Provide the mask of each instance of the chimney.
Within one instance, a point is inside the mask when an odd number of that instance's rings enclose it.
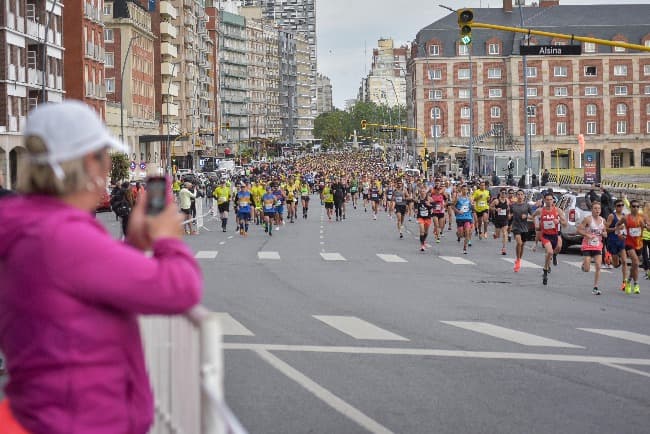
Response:
[[[503,8],[504,12],[510,12],[510,14],[513,10],[513,5],[512,0],[503,0]]]
[[[555,6],[559,6],[559,0],[540,0],[539,8],[545,8]]]

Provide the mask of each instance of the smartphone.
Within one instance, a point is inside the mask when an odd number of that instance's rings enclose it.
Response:
[[[160,177],[149,177],[146,182],[147,197],[146,212],[147,215],[156,215],[162,212],[166,206],[170,198],[170,184],[167,177],[162,176]]]

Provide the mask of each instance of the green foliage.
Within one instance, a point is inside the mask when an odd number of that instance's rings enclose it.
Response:
[[[127,155],[122,153],[114,153],[110,155],[112,164],[110,174],[111,181],[114,183],[118,183],[124,180],[129,180],[129,165],[130,163]]]

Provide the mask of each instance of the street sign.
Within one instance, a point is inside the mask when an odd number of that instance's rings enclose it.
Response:
[[[538,55],[542,56],[567,55],[581,55],[581,45],[520,45],[520,55]]]
[[[395,130],[397,129],[393,128],[384,127],[379,129],[380,132],[389,132],[391,133],[397,131]]]

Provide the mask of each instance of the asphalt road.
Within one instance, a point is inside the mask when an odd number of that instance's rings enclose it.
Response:
[[[451,231],[424,253],[420,252],[415,223],[407,223],[407,236],[400,240],[393,221],[382,211],[375,222],[363,209],[348,209],[346,221],[329,223],[314,195],[309,219],[283,225],[270,239],[260,227],[252,226],[248,237],[239,237],[231,218],[228,233],[221,232],[219,222],[206,217],[207,230],[185,238],[201,262],[206,284],[203,304],[223,316],[226,400],[250,433],[648,433],[650,418],[650,285],[643,279],[639,296],[619,292],[620,270],[607,270],[601,278],[601,296],[591,295],[593,275],[580,272],[578,249],[561,256],[545,287],[541,281],[542,252],[526,249],[521,273],[512,273],[513,241],[506,257],[499,255],[500,245],[494,239],[475,241],[466,257]],[[112,214],[99,215],[113,232],[118,232]]]

